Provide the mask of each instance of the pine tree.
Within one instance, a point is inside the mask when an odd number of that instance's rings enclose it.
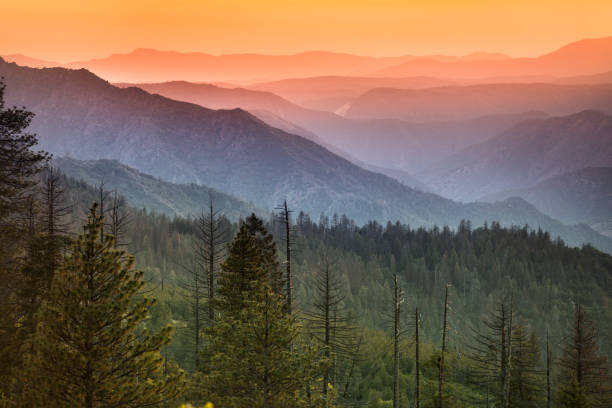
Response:
[[[44,249],[44,253],[37,255],[44,260],[45,265],[44,270],[40,271],[40,276],[45,291],[48,290],[58,265],[61,259],[62,254],[70,242],[68,236],[70,224],[67,218],[73,208],[67,203],[65,187],[62,182],[61,174],[58,170],[51,166],[47,166],[42,175],[41,198],[41,232],[40,236]]]
[[[403,293],[398,283],[397,275],[394,276],[393,299],[393,341],[394,339],[393,376],[394,383],[393,392],[393,408],[399,408],[400,404],[400,359],[399,346],[401,334],[401,306],[404,301]]]
[[[32,302],[27,293],[38,288],[28,286],[31,282],[23,277],[22,261],[26,253],[27,241],[33,236],[32,223],[23,222],[23,214],[30,213],[29,220],[33,222],[35,218],[34,210],[35,204],[34,198],[37,181],[36,176],[48,160],[48,154],[33,150],[37,142],[37,136],[26,131],[34,115],[25,109],[5,107],[4,97],[5,85],[0,79],[0,311],[0,375],[0,394],[10,399],[14,391],[15,378],[21,362],[23,346],[27,334],[23,329],[23,319]]]
[[[281,206],[276,209],[281,211],[278,218],[284,229],[284,240],[286,248],[286,271],[284,279],[286,287],[285,294],[287,301],[287,313],[292,314],[293,302],[292,271],[291,270],[292,254],[294,247],[294,240],[293,236],[295,231],[295,227],[291,225],[291,214],[292,212],[288,207],[286,199]]]
[[[510,405],[510,396],[512,388],[512,375],[513,329],[516,327],[512,302],[508,305],[505,301],[501,301],[495,311],[491,312],[483,322],[484,329],[480,331],[474,330],[474,339],[473,344],[469,346],[471,359],[474,366],[471,376],[471,381],[481,389],[487,401],[487,407],[490,403],[495,406],[506,407]]]
[[[263,258],[263,262],[262,266],[267,272],[270,285],[275,292],[279,294],[284,293],[285,279],[281,270],[280,271],[277,255],[277,250],[274,238],[266,229],[262,220],[253,213],[245,220],[244,224],[248,232],[255,240],[262,253]]]
[[[598,407],[609,407],[612,402],[612,392],[609,385],[609,372],[608,359],[599,353],[597,331],[587,319],[582,305],[578,305],[575,312],[573,329],[563,343],[559,364],[562,371],[559,390],[557,394],[559,406],[569,408]]]
[[[126,209],[126,202],[124,197],[118,196],[116,190],[113,195],[109,212],[110,213],[109,217],[110,221],[109,226],[109,233],[114,236],[116,246],[121,246],[126,244],[123,241],[127,227],[131,220],[128,212]]]
[[[510,399],[510,406],[530,408],[536,408],[541,406],[544,398],[543,391],[543,381],[542,374],[539,368],[540,356],[539,345],[534,332],[528,333],[525,325],[517,322],[512,334],[512,363]]]
[[[420,337],[419,333],[420,325],[420,317],[418,307],[415,310],[415,318],[414,322],[415,332],[414,330],[415,336],[415,407],[420,408],[421,398],[420,400],[421,382],[420,377],[421,373],[420,362]]]
[[[546,408],[551,408],[552,399],[551,378],[551,355],[550,344],[549,331],[547,328],[546,335]]]
[[[160,378],[159,371],[163,363],[159,350],[171,340],[172,328],[168,327],[157,334],[151,336],[144,327],[149,308],[155,301],[151,299],[140,299],[138,294],[144,285],[142,272],[133,270],[133,260],[125,257],[124,252],[115,248],[115,241],[113,235],[106,235],[103,242],[99,240],[104,221],[95,204],[90,211],[83,233],[77,238],[68,256],[62,262],[53,281],[49,298],[41,306],[40,321],[34,344],[35,352],[29,363],[32,387],[37,391],[28,395],[33,406],[76,406],[88,408],[101,407],[144,407],[162,402],[177,395],[181,376]]]
[[[438,365],[438,391],[437,404],[439,408],[443,408],[444,404],[444,373],[445,367],[446,347],[448,331],[449,328],[448,323],[448,313],[449,307],[448,294],[450,285],[448,283],[445,285],[444,306],[443,316],[442,335],[442,342],[441,347],[440,356],[437,363]]]
[[[226,228],[222,224],[222,220],[215,208],[211,196],[208,210],[200,215],[195,222],[195,233],[192,245],[193,261],[191,265],[185,268],[189,279],[180,286],[187,290],[191,317],[189,328],[193,344],[193,363],[196,370],[204,368],[200,365],[201,351],[201,338],[202,330],[214,322],[214,313],[215,293],[217,281],[217,273],[225,248],[225,238],[227,234]]]
[[[269,236],[259,221],[252,215],[249,222],[243,223],[230,248],[228,256],[221,268],[217,294],[214,304],[219,316],[207,331],[209,343],[207,352],[211,355],[211,370],[206,379],[207,389],[215,405],[231,408],[251,407],[273,408],[306,406],[308,400],[303,392],[308,385],[314,383],[319,357],[316,348],[302,346],[298,341],[301,329],[293,316],[286,313],[286,298],[272,289],[270,275],[277,262],[269,258],[277,255],[272,245],[263,245],[259,238]],[[253,234],[253,226],[259,226],[254,230],[259,234]]]
[[[264,283],[270,281],[267,266],[274,263],[266,257],[276,253],[271,250],[265,253],[247,224],[243,223],[232,243],[231,248],[226,259],[222,265],[221,270],[217,284],[218,288],[213,304],[218,311],[227,314],[237,313],[246,307],[246,302],[249,294]]]
[[[310,334],[324,351],[326,359],[331,363],[321,374],[323,379],[321,391],[326,398],[330,396],[329,389],[348,388],[352,380],[350,367],[353,361],[358,361],[360,357],[358,352],[360,341],[355,332],[356,328],[351,317],[344,305],[345,296],[343,285],[326,249],[321,255],[320,266],[315,275],[314,291],[311,308],[304,312],[306,323]]]
[[[223,220],[218,211],[215,209],[212,196],[210,199],[208,212],[200,216],[197,221],[196,236],[196,247],[195,245],[197,267],[204,272],[204,285],[206,291],[207,316],[210,324],[214,318],[214,310],[215,288],[218,269],[221,263],[225,249],[227,237],[227,229],[223,224]]]

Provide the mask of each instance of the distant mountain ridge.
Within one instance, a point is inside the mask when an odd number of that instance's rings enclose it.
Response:
[[[534,58],[511,58],[500,53],[478,52],[461,57],[439,55],[383,57],[373,57],[322,51],[311,51],[290,55],[265,55],[252,53],[240,54],[214,55],[198,52],[164,51],[140,48],[127,53],[113,55],[103,58],[71,62],[62,66],[70,68],[85,68],[108,80],[115,82],[156,82],[172,80],[201,81],[271,81],[289,78],[300,78],[332,75],[349,76],[404,77],[425,76],[449,79],[458,78],[521,77],[538,75],[559,76],[589,75],[612,70],[612,37],[581,40],[568,44],[553,52]],[[19,62],[23,63],[25,59],[30,57],[20,56]],[[49,66],[38,63],[34,66]]]
[[[516,58],[493,61],[458,61],[444,62],[423,58],[405,62],[393,67],[388,67],[372,72],[373,76],[399,77],[425,75],[444,78],[477,78],[499,76],[546,75],[558,76],[589,75],[612,70],[612,37],[605,38],[589,39],[580,40],[566,45],[553,52],[534,58]]]
[[[465,201],[471,201],[497,192],[528,187],[549,178],[588,167],[612,167],[612,116],[596,111],[584,111],[572,115],[525,121],[507,130],[497,137],[483,143],[469,147],[447,158],[442,162],[422,173],[420,178],[443,196]]]
[[[586,223],[599,232],[612,237],[612,167],[590,167],[566,173],[546,179],[528,188],[506,191],[489,195],[482,198],[483,201],[492,202],[505,200],[511,197],[520,197],[536,206],[540,211],[569,224]]]
[[[41,147],[59,156],[67,154],[81,160],[108,158],[117,160],[142,172],[176,183],[196,182],[253,202],[257,206],[268,210],[286,198],[296,210],[302,210],[314,216],[321,214],[346,214],[361,224],[373,219],[384,222],[397,220],[415,226],[456,225],[464,218],[479,226],[486,220],[498,220],[505,224],[540,226],[554,236],[561,235],[571,246],[589,242],[608,252],[612,252],[612,240],[604,237],[585,226],[568,227],[542,214],[523,200],[512,200],[495,204],[459,204],[432,194],[415,191],[388,177],[364,170],[306,139],[272,128],[245,111],[237,109],[216,111],[150,94],[136,88],[118,88],[84,70],[48,69],[31,69],[0,61],[0,74],[6,78],[6,103],[26,106],[37,114],[30,127],[39,134]]]
[[[157,93],[170,98],[198,104],[213,109],[231,109],[239,107],[251,112],[270,125],[281,128],[286,131],[303,136],[320,144],[330,145],[368,165],[402,172],[414,173],[432,165],[443,157],[456,152],[467,146],[489,139],[506,129],[526,119],[546,117],[546,112],[522,112],[518,114],[481,117],[472,120],[440,121],[429,123],[412,123],[395,119],[373,119],[369,120],[345,118],[332,113],[303,108],[288,101],[272,93],[241,88],[228,89],[208,84],[196,84],[180,81],[151,84],[117,84],[121,87],[135,85],[151,93]]]
[[[86,68],[100,76],[115,82],[157,82],[167,80],[208,81],[245,81],[261,79],[310,76],[330,74],[356,74],[413,59],[413,56],[379,58],[320,51],[313,51],[290,55],[236,54],[214,55],[196,52],[189,53],[148,49],[137,49],[127,54],[115,54],[105,58],[73,62],[65,66],[72,68]]]
[[[246,81],[326,75],[356,75],[422,57],[408,55],[393,57],[375,57],[325,51],[309,51],[287,55],[268,55],[255,53],[214,55],[198,52],[187,52],[165,51],[141,48],[125,54],[115,54],[105,58],[72,62],[64,66],[71,68],[86,68],[99,75],[115,82],[119,81],[134,82],[171,80],[204,81]],[[476,53],[463,57],[433,55],[426,57],[438,61],[454,61],[482,59],[499,60],[505,58],[504,54],[490,53]]]
[[[528,111],[542,111],[554,115],[568,115],[580,110],[592,109],[612,113],[612,84],[599,84],[595,85],[577,84],[566,85],[541,83],[525,84],[507,84],[487,84],[464,86],[448,86],[415,90],[393,89],[373,89],[363,94],[351,102],[343,115],[349,118],[371,119],[376,118],[387,118],[421,122],[469,119],[488,115],[513,114]]]
[[[271,92],[292,102],[311,109],[323,110],[336,112],[346,104],[365,92],[375,88],[419,89],[456,84],[455,82],[426,76],[401,78],[389,78],[342,76],[324,76],[320,77],[296,78],[247,85],[248,89]]]

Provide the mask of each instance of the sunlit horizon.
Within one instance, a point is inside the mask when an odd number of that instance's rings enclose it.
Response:
[[[584,39],[612,36],[608,23],[612,20],[612,3],[603,1],[573,2],[537,2],[520,1],[509,4],[496,4],[475,0],[460,3],[444,0],[425,2],[382,1],[326,2],[321,0],[285,2],[270,0],[253,3],[238,1],[184,1],[171,7],[160,1],[112,1],[83,3],[71,0],[50,3],[40,0],[27,0],[3,6],[3,24],[0,28],[0,36],[12,39],[0,45],[0,54],[20,54],[34,58],[63,63],[127,53],[140,48],[184,52],[199,52],[214,55],[253,53],[269,55],[290,55],[317,50],[377,57],[412,55],[443,55],[462,56],[480,52],[502,53],[514,57],[533,57],[551,52],[569,43]]]

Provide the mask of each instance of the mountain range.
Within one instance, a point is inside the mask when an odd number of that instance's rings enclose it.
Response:
[[[590,85],[565,85],[534,83],[532,84],[485,84],[466,86],[451,86],[414,90],[392,89],[373,89],[363,94],[348,104],[343,112],[345,117],[362,119],[375,118],[390,118],[422,122],[469,119],[488,115],[513,114],[529,111],[542,111],[554,115],[565,115],[574,113],[578,110],[592,109],[612,113],[612,84]]]
[[[389,171],[413,174],[433,165],[443,158],[466,147],[492,138],[508,128],[526,119],[546,117],[544,112],[528,112],[517,114],[497,115],[469,120],[446,121],[425,123],[415,123],[394,119],[351,119],[332,113],[303,108],[272,93],[241,88],[230,89],[208,84],[196,84],[183,81],[173,81],[164,83],[144,84],[118,84],[118,86],[136,86],[149,92],[215,109],[228,109],[239,108],[247,110],[270,125],[305,137],[325,146],[348,159],[377,167],[387,175]],[[398,178],[413,187],[417,184],[405,177]]]
[[[435,191],[447,197],[465,201],[470,201],[498,192],[528,187],[552,177],[589,167],[612,167],[612,116],[596,111],[584,111],[568,116],[529,120],[518,124],[507,130],[494,139],[472,146],[446,158],[437,165],[420,174],[422,180]]]
[[[398,220],[415,226],[456,225],[462,218],[480,224],[487,220],[498,220],[505,224],[540,226],[555,236],[559,235],[572,245],[588,242],[612,252],[612,241],[596,233],[586,225],[569,227],[543,214],[522,199],[512,199],[499,203],[460,204],[433,194],[417,191],[383,175],[362,169],[309,140],[271,127],[244,110],[212,110],[188,103],[176,101],[135,88],[118,88],[84,70],[26,68],[1,61],[0,74],[5,78],[7,103],[26,106],[36,114],[31,129],[39,134],[41,147],[59,156],[67,155],[81,160],[114,159],[140,171],[173,183],[195,183],[237,196],[261,208],[270,209],[286,198],[294,208],[316,216],[320,214],[346,214],[358,222]]]
[[[612,237],[612,167],[589,167],[566,173],[543,180],[527,188],[504,191],[486,196],[481,200],[492,202],[505,200],[511,197],[520,197],[531,203],[541,211],[568,224],[585,223],[601,233]]]
[[[612,70],[612,37],[577,41],[545,55],[532,58],[512,58],[502,54],[481,52],[460,57],[439,55],[420,56],[408,55],[393,57],[373,57],[321,51],[312,51],[289,55],[238,54],[214,55],[198,52],[189,53],[139,48],[125,54],[114,54],[108,57],[72,62],[61,65],[68,68],[85,68],[108,80],[116,82],[157,82],[173,80],[200,81],[211,82],[215,81],[262,82],[276,81],[280,79],[325,76],[354,76],[403,78],[425,76],[445,79],[464,79],[487,78],[487,82],[507,82],[508,77],[514,82],[532,82],[535,76],[555,77],[596,74]],[[6,60],[37,67],[61,66],[50,62],[15,54],[5,56]]]
[[[532,58],[516,58],[497,60],[458,61],[443,62],[428,58],[421,58],[401,63],[395,66],[383,68],[371,73],[371,76],[394,77],[400,77],[424,75],[445,78],[466,78],[511,77],[518,78],[522,76],[544,75],[557,76],[588,75],[609,71],[612,66],[612,37],[580,40],[564,46],[559,49],[544,55]]]
[[[248,89],[271,92],[301,106],[312,109],[330,111],[334,112],[362,94],[374,88],[419,89],[456,84],[454,81],[424,76],[418,77],[396,78],[388,78],[344,76],[325,76],[321,77],[295,78],[247,85]]]

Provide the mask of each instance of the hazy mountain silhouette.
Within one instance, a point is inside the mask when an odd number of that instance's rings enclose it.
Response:
[[[269,92],[256,91],[239,88],[229,89],[206,84],[195,84],[182,81],[153,84],[136,84],[141,88],[173,99],[196,103],[205,107],[216,109],[232,109],[237,107],[248,110],[270,125],[308,138],[320,144],[339,149],[336,153],[343,153],[371,166],[376,166],[383,172],[387,169],[412,173],[416,172],[465,147],[492,138],[502,131],[526,119],[546,116],[542,113],[534,112],[478,118],[473,120],[438,122],[421,124],[395,120],[357,120],[349,119],[330,113],[303,108]],[[412,186],[418,185],[405,177],[401,177]]]
[[[370,90],[351,102],[344,115],[350,118],[392,118],[413,121],[435,121],[468,119],[487,115],[508,114],[530,111],[542,111],[556,115],[565,115],[588,109],[594,109],[612,113],[612,84],[590,85],[564,85],[537,83],[527,84],[509,84],[488,84],[465,86],[453,86],[432,88],[417,90],[379,89]]]
[[[388,78],[333,76],[325,76],[321,77],[297,78],[248,85],[249,89],[271,92],[299,105],[313,109],[331,111],[336,111],[357,97],[371,89],[378,88],[419,89],[453,84],[456,82],[430,77]]]
[[[188,53],[147,49],[138,49],[126,54],[115,54],[105,58],[74,62],[66,66],[74,68],[85,68],[108,80],[128,82],[157,82],[167,80],[208,81],[232,80],[237,81],[254,80],[260,78],[265,79],[340,74],[356,74],[407,61],[414,58],[413,56],[379,58],[321,51],[306,52],[293,55],[232,54],[226,55],[212,55],[198,52]]]
[[[591,167],[570,172],[544,180],[528,188],[506,191],[486,196],[481,200],[491,202],[502,201],[510,197],[521,197],[534,205],[541,211],[553,217],[569,224],[586,223],[596,230],[608,236],[612,236],[612,167]]]
[[[459,204],[436,195],[413,190],[388,177],[364,170],[307,139],[270,127],[247,112],[239,109],[216,111],[150,94],[137,88],[118,88],[84,70],[48,69],[32,69],[1,62],[0,73],[7,82],[6,100],[10,104],[25,105],[37,114],[31,129],[39,133],[41,147],[57,154],[87,160],[104,158],[115,159],[142,172],[173,182],[203,184],[252,202],[257,206],[270,209],[285,198],[297,209],[307,211],[310,215],[344,213],[361,223],[374,219],[382,222],[397,220],[414,225],[456,225],[464,217],[479,225],[486,220],[499,220],[504,224],[528,224],[561,236],[573,245],[590,242],[607,251],[612,251],[612,241],[583,226],[568,227],[539,212],[531,205],[522,200],[491,204]]]
[[[561,76],[584,75],[600,73],[612,69],[612,37],[595,39],[587,39],[571,43],[553,52],[534,58],[513,58],[493,61],[489,60],[444,62],[426,58],[421,58],[371,72],[375,76],[400,77],[425,75],[444,78],[477,78],[499,76],[544,75]]]
[[[62,66],[73,68],[85,68],[109,80],[117,82],[156,82],[172,80],[203,81],[241,81],[266,80],[327,75],[358,75],[424,57],[408,55],[396,57],[373,57],[323,51],[311,51],[290,55],[265,55],[253,53],[239,54],[215,55],[198,52],[188,52],[165,51],[140,48],[128,53],[116,54],[103,58],[71,62]],[[504,54],[481,52],[461,57],[437,55],[426,56],[430,60],[450,62],[455,61],[491,60],[496,61],[506,59]]]
[[[567,116],[525,121],[505,131],[498,137],[483,143],[469,147],[458,153],[445,159],[421,175],[422,179],[437,192],[447,197],[460,200],[469,201],[494,193],[511,189],[526,188],[546,179],[588,167],[612,167],[612,117],[598,111],[584,111],[579,113]]]
[[[34,58],[20,54],[8,54],[6,55],[2,55],[2,57],[5,61],[17,63],[19,65],[37,68],[51,67],[55,67],[63,65],[60,63]]]
[[[556,81],[556,83],[565,84],[608,84],[612,83],[612,70],[607,72],[590,75],[586,75],[567,77],[561,78]]]

